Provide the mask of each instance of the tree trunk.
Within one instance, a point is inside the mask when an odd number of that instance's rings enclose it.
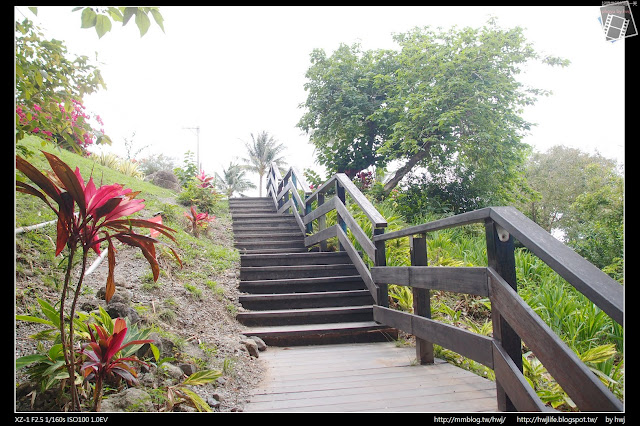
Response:
[[[416,154],[409,158],[409,159],[401,168],[396,171],[394,175],[384,186],[383,190],[384,196],[388,196],[393,189],[395,188],[405,175],[409,173],[413,168],[413,167],[427,156],[429,152],[430,145],[427,145],[424,149],[420,151]]]

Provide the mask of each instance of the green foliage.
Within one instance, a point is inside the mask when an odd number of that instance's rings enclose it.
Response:
[[[93,93],[106,86],[99,69],[90,64],[86,56],[71,57],[62,41],[56,40],[45,40],[39,28],[26,18],[23,22],[15,22],[15,63],[16,85],[15,89],[16,111],[16,149],[23,155],[30,155],[31,151],[21,142],[27,134],[39,134],[59,146],[81,152],[85,147],[94,142],[111,144],[110,139],[101,132],[95,131],[82,105],[84,95]]]
[[[112,29],[112,21],[119,22],[124,26],[135,16],[134,20],[140,32],[140,37],[144,36],[150,27],[150,20],[148,16],[150,13],[157,24],[164,33],[163,18],[158,7],[75,7],[72,11],[81,11],[81,28],[95,28],[97,34],[99,39]]]
[[[134,177],[140,179],[144,177],[143,173],[139,168],[138,164],[129,160],[123,159],[112,153],[101,153],[99,154],[93,154],[89,157],[96,161],[96,163],[110,168],[119,172],[126,176]]]
[[[16,371],[26,367],[26,373],[31,380],[39,385],[39,391],[43,392],[59,384],[60,380],[69,378],[69,374],[65,366],[65,362],[62,344],[59,343],[51,346],[47,352],[39,341],[37,353],[21,357],[16,360]]]
[[[215,370],[202,370],[191,375],[178,385],[170,386],[167,389],[167,409],[171,411],[174,405],[185,402],[191,405],[199,411],[211,412],[212,410],[210,406],[197,394],[188,387],[193,386],[198,386],[210,383],[214,381],[222,375],[222,372]]]
[[[229,198],[236,194],[242,196],[244,195],[242,193],[248,189],[253,189],[257,187],[245,177],[246,171],[241,165],[231,162],[228,167],[222,171],[222,175],[216,174],[216,182],[219,190]]]
[[[407,173],[420,166],[426,169],[434,183],[449,184],[451,176],[468,181],[465,187],[483,190],[483,194],[493,194],[500,199],[509,199],[522,183],[519,169],[529,148],[520,140],[531,125],[521,117],[523,107],[534,103],[539,96],[548,95],[545,91],[525,87],[515,78],[527,62],[536,60],[551,65],[568,66],[568,61],[555,58],[543,58],[526,42],[521,28],[503,30],[491,21],[480,29],[466,28],[435,32],[426,27],[393,36],[401,50],[361,51],[358,45],[349,46],[341,45],[330,58],[321,50],[313,50],[305,88],[309,92],[305,105],[306,111],[297,126],[308,133],[316,149],[319,162],[331,172],[342,171],[353,177],[358,172],[370,166],[385,167],[393,160],[399,160],[402,165],[384,185],[384,195],[388,195]]]
[[[179,167],[174,169],[174,173],[178,179],[179,182],[182,187],[186,187],[199,172],[198,167],[194,159],[194,152],[188,151],[184,154],[183,167]]]
[[[141,159],[139,163],[139,168],[142,173],[146,176],[150,175],[159,171],[167,171],[172,173],[175,168],[174,159],[165,155],[161,153],[159,154],[152,154],[147,157]]]
[[[284,166],[284,159],[280,154],[287,148],[264,130],[256,136],[251,134],[252,143],[245,143],[245,147],[247,151],[248,158],[242,159],[246,164],[245,169],[257,173],[259,177],[259,196],[262,197],[263,185],[263,178],[273,163],[280,167]]]
[[[391,52],[377,51],[362,52],[359,43],[349,46],[342,44],[328,59],[323,49],[315,49],[311,54],[311,65],[306,74],[308,81],[304,86],[309,95],[304,105],[307,111],[299,121],[298,126],[310,135],[311,141],[315,145],[319,164],[325,166],[331,174],[338,172],[345,172],[351,179],[358,172],[374,164],[381,165],[385,160],[376,153],[380,140],[385,140],[392,128],[392,121],[384,116],[373,116],[374,112],[383,106],[387,97],[381,79],[388,78],[396,69]]]
[[[198,211],[209,214],[216,212],[224,196],[211,188],[205,188],[200,185],[200,182],[194,176],[186,185],[177,197],[176,200],[181,204],[185,206],[195,206]]]

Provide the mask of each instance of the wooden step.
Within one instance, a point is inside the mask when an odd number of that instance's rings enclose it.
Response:
[[[312,345],[348,343],[377,342],[389,341],[397,339],[397,331],[372,321],[359,322],[333,323],[261,327],[248,327],[242,331],[243,335],[260,337],[268,346],[289,346]]]
[[[238,288],[241,292],[255,294],[297,293],[308,293],[328,291],[363,290],[366,286],[359,275],[341,276],[321,277],[272,280],[250,280],[240,281]]]
[[[294,309],[259,311],[239,312],[236,317],[240,323],[246,326],[275,326],[309,324],[336,323],[347,322],[359,322],[370,321],[372,317],[372,306],[363,306],[328,307],[324,308],[302,309]]]
[[[281,241],[285,240],[290,241],[297,241],[304,242],[304,236],[298,229],[298,232],[278,232],[274,233],[274,232],[262,234],[258,233],[242,233],[235,235],[235,241],[244,243],[253,242],[276,241]]]
[[[346,252],[308,252],[304,253],[269,254],[247,255],[242,255],[240,261],[242,267],[261,266],[280,266],[306,264],[306,265],[323,264],[348,263],[351,262]]]
[[[303,241],[262,241],[260,242],[237,242],[233,245],[240,250],[246,249],[247,250],[259,250],[270,249],[293,248],[297,248],[306,250],[306,248]]]
[[[239,296],[239,300],[243,307],[248,310],[300,309],[305,308],[348,306],[369,305],[373,305],[373,299],[368,290],[350,290],[348,291],[325,291],[319,292],[297,293],[263,294],[248,294]]]
[[[232,228],[234,232],[239,231],[251,230],[255,231],[257,227],[264,230],[268,229],[273,232],[275,229],[280,230],[297,230],[298,232],[302,232],[297,222],[292,219],[287,219],[270,218],[262,220],[244,220],[232,222]]]
[[[281,254],[292,253],[304,253],[308,251],[307,248],[275,248],[273,249],[238,249],[241,255],[248,254],[278,254],[283,253]]]
[[[275,232],[288,233],[297,233],[302,234],[302,233],[297,223],[284,223],[286,224],[281,224],[277,227],[270,224],[269,226],[260,225],[258,226],[238,224],[233,224],[233,232],[235,237],[238,238],[248,234],[261,235],[270,235]]]
[[[353,264],[312,265],[267,266],[245,267],[240,267],[240,280],[253,280],[260,279],[264,280],[271,279],[279,279],[302,278],[339,276],[352,275],[358,274],[357,270]]]
[[[295,220],[293,214],[279,214],[275,211],[271,213],[257,213],[253,212],[235,213],[232,216],[232,221],[236,222],[244,220],[251,220],[258,219],[262,220],[266,219],[283,220]]]

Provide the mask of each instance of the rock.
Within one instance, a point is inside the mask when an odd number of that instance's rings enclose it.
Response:
[[[173,364],[169,363],[163,363],[162,367],[163,367],[171,378],[175,379],[180,380],[184,377],[184,373],[182,369],[179,367]]]
[[[128,317],[131,323],[133,324],[137,323],[140,319],[139,315],[134,309],[123,303],[109,303],[105,309],[109,315],[113,318],[123,318]]]
[[[124,284],[120,282],[116,282],[116,291],[110,300],[110,304],[116,302],[129,304],[132,298],[132,292],[126,289]],[[96,298],[101,300],[105,300],[106,290],[106,286],[102,286],[96,293]]]
[[[129,388],[119,393],[110,395],[101,402],[101,412],[121,412],[125,411],[130,412],[149,412],[154,411],[154,407],[150,395],[144,391],[138,388]]]
[[[206,401],[209,406],[213,409],[215,409],[219,408],[221,404],[219,400],[219,395],[217,399],[216,400],[216,395],[212,396],[207,397]]]
[[[250,336],[249,339],[251,339],[255,341],[257,345],[259,351],[265,351],[267,348],[267,346],[265,342],[260,338],[256,336]]]
[[[167,338],[161,336],[157,333],[151,333],[148,337],[148,339],[153,340],[153,344],[158,348],[160,354],[159,359],[171,357],[174,355],[173,350],[175,346],[174,342]],[[139,359],[149,358],[153,357],[149,343],[144,343],[141,347],[136,353]]]
[[[80,306],[80,310],[84,312],[88,312],[97,311],[99,306],[99,305],[98,301],[94,299],[90,299],[83,302]]]
[[[151,182],[155,185],[158,186],[176,191],[180,190],[180,185],[177,178],[173,172],[166,170],[161,170],[151,174],[145,179]]]
[[[259,351],[257,342],[255,340],[248,338],[250,339],[247,339],[242,342],[245,346],[250,355],[257,358],[259,357]]]
[[[183,372],[185,374],[188,376],[190,376],[196,372],[197,370],[195,365],[187,363],[182,363],[184,364],[180,364],[179,367]]]

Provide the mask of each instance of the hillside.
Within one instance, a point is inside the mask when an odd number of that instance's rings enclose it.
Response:
[[[260,359],[249,355],[243,344],[235,314],[241,308],[238,302],[237,279],[239,256],[233,245],[230,215],[225,201],[217,208],[216,219],[205,233],[197,238],[190,234],[183,213],[187,209],[175,202],[176,193],[124,175],[96,164],[92,160],[48,147],[41,147],[34,138],[29,145],[34,149],[43,149],[57,155],[73,168],[78,167],[86,181],[91,174],[98,185],[116,182],[141,193],[139,197],[145,199],[145,208],[136,217],[149,218],[162,211],[164,224],[176,230],[177,245],[164,237],[160,238],[175,247],[183,263],[182,269],[168,253],[159,250],[160,278],[154,283],[149,265],[139,250],[122,245],[117,246],[115,275],[116,293],[108,306],[100,295],[107,278],[107,261],[101,262],[95,271],[85,278],[78,306],[83,312],[97,312],[99,306],[109,310],[117,304],[142,328],[151,328],[155,338],[162,340],[162,356],[173,356],[173,366],[220,370],[224,373],[216,382],[192,388],[217,411],[241,411],[250,390],[259,382],[263,369]],[[63,255],[54,257],[56,227],[52,225],[15,235],[15,314],[41,316],[38,297],[54,305],[59,302],[64,270]],[[178,383],[183,376],[172,380],[171,373],[176,369],[164,364],[164,368],[152,367],[139,375],[140,383],[138,387],[148,392],[154,403],[140,410],[162,411],[166,400],[165,387]],[[40,199],[16,192],[16,228],[53,220],[55,216]],[[39,343],[30,336],[48,327],[29,322],[15,321],[15,358],[37,352]],[[16,373],[17,411],[31,410],[32,388],[22,369]],[[64,409],[65,400],[52,400],[53,390],[42,394],[36,388],[35,411],[56,411]],[[49,168],[40,152],[29,161],[41,170]],[[43,341],[39,344],[46,349],[52,345],[51,341]],[[109,389],[106,394],[117,393],[120,389]],[[92,253],[89,265],[98,257]],[[191,409],[180,403],[178,409]]]

